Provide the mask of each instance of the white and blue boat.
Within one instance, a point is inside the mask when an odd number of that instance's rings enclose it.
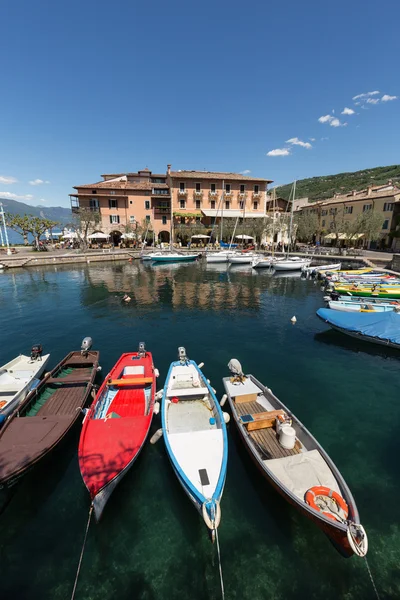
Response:
[[[349,313],[337,311],[329,309],[322,308],[317,311],[318,317],[335,329],[352,337],[398,349],[400,349],[400,315],[396,311],[380,313]]]
[[[198,254],[172,253],[158,254],[154,254],[151,259],[153,263],[160,263],[185,262],[194,261],[198,258]]]
[[[330,309],[345,312],[350,312],[375,313],[390,312],[395,310],[400,311],[400,304],[396,302],[392,303],[385,303],[375,304],[368,302],[368,297],[362,302],[337,301],[329,300],[328,305]]]
[[[170,365],[163,392],[161,413],[163,435],[168,455],[176,475],[182,487],[202,517],[209,531],[213,542],[221,519],[221,510],[220,505],[226,477],[228,450],[227,434],[224,415],[216,398],[215,393],[196,362],[187,358],[185,348],[178,349],[179,359]]]

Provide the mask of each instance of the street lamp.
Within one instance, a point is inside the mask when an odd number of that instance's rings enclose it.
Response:
[[[4,227],[4,231],[7,248],[7,255],[12,255],[9,244],[8,235],[5,219],[3,207],[2,203],[0,203],[0,217],[1,217],[0,221],[0,225],[1,241],[3,247],[4,243],[2,231],[1,227],[3,226]]]

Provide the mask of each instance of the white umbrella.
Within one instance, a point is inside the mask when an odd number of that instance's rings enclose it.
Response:
[[[253,237],[245,234],[239,234],[241,235],[236,235],[235,238],[237,239],[241,239],[245,240],[254,239]]]
[[[136,238],[136,234],[134,233],[126,233],[121,235],[121,239],[134,239]]]
[[[68,232],[64,234],[61,236],[68,239],[74,239],[78,238],[78,234],[75,232]]]
[[[192,235],[191,237],[192,239],[195,238],[207,239],[211,237],[210,236],[202,234],[198,234],[196,235]]]
[[[103,232],[96,232],[92,234],[88,236],[87,235],[88,239],[107,239],[111,236],[110,235],[102,233]]]

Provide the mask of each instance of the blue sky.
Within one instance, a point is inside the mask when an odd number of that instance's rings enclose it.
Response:
[[[200,3],[178,1],[137,3],[131,1],[71,0],[67,3],[39,0],[5,0],[0,6],[1,23],[0,56],[3,86],[0,101],[0,197],[11,197],[34,205],[69,206],[69,195],[74,185],[97,181],[104,172],[134,171],[147,166],[155,172],[165,172],[167,162],[175,169],[198,169],[246,172],[283,184],[301,178],[398,163],[400,88],[398,74],[400,3],[350,0],[324,3],[319,0],[253,2],[206,0]],[[267,155],[274,150],[280,150],[280,156]],[[355,113],[341,114],[346,107]]]

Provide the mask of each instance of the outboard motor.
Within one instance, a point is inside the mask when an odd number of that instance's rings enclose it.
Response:
[[[140,341],[138,351],[138,356],[141,358],[145,357],[146,355],[145,343]]]
[[[32,361],[39,360],[41,360],[42,354],[42,345],[40,344],[35,344],[34,346],[33,344],[31,351],[31,355],[30,357]]]
[[[82,342],[81,347],[81,355],[85,357],[87,357],[91,348],[93,344],[92,338],[90,337],[85,337]]]
[[[181,364],[186,364],[187,360],[186,351],[184,347],[179,347],[178,350],[178,357],[180,361]]]

